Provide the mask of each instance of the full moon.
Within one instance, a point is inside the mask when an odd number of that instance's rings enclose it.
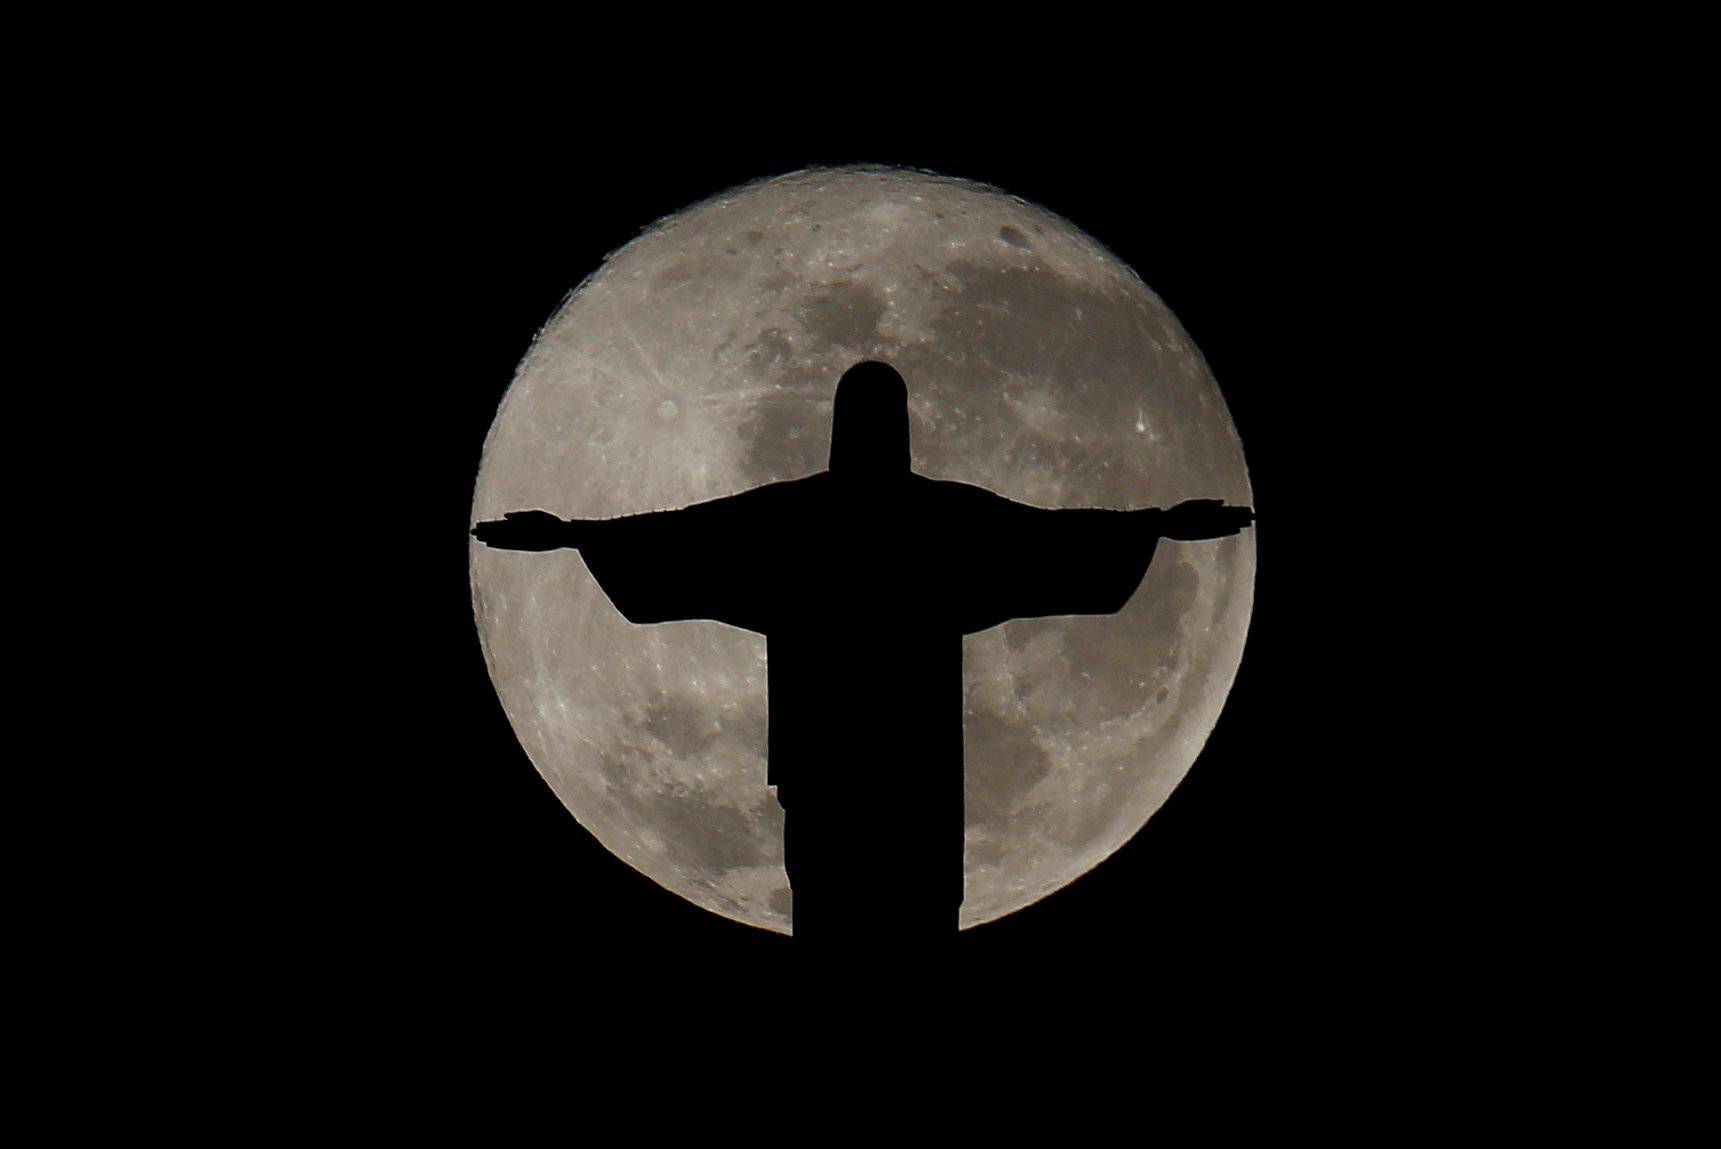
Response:
[[[604,261],[549,319],[520,365],[488,435],[476,486],[473,522],[537,507],[567,518],[600,518],[675,508],[825,469],[835,382],[863,358],[890,362],[909,383],[913,469],[1044,507],[1162,508],[1193,497],[1253,505],[1241,444],[1212,374],[1174,315],[1126,265],[1059,215],[985,185],[909,170],[863,167],[803,171],[738,187],[660,221]],[[766,643],[763,636],[703,620],[636,627],[615,610],[573,550],[530,555],[473,545],[470,570],[476,620],[492,680],[527,755],[569,811],[613,853],[666,888],[717,914],[772,931],[791,932],[791,895],[782,863],[783,814],[766,782]],[[1239,666],[1252,606],[1256,541],[1251,531],[1213,542],[1162,542],[1140,587],[1119,615],[1013,621],[964,639],[965,928],[997,919],[1050,894],[1094,867],[1138,832],[1191,767],[1215,723]],[[856,780],[906,807],[922,796],[900,775]],[[686,579],[724,556],[690,556]],[[891,850],[891,826],[879,825],[877,850]]]

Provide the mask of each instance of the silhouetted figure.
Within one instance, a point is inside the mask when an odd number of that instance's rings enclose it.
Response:
[[[785,862],[793,893],[793,932],[798,940],[897,944],[954,937],[963,889],[962,636],[1016,618],[1117,612],[1140,584],[1160,538],[1194,540],[1233,535],[1253,521],[1251,510],[1198,499],[1167,510],[1039,509],[974,486],[925,478],[910,471],[907,386],[889,365],[866,361],[846,371],[836,391],[829,470],[678,510],[570,523],[542,511],[512,512],[471,532],[488,546],[529,551],[576,547],[609,599],[634,624],[708,618],[766,635],[768,664],[768,777],[785,812]]]

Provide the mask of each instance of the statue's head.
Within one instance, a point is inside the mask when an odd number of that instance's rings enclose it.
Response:
[[[884,362],[864,361],[848,369],[839,381],[834,402],[829,469],[843,476],[905,474],[910,470],[907,389],[901,374]]]

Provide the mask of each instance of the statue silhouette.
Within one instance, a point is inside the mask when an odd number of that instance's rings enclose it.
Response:
[[[910,470],[907,386],[887,364],[865,361],[846,371],[836,390],[828,471],[679,509],[604,520],[566,521],[537,509],[478,524],[471,533],[487,546],[525,551],[575,547],[615,608],[636,625],[705,618],[764,634],[768,643],[768,778],[785,813],[785,865],[792,888],[792,932],[797,940],[852,947],[933,945],[956,934],[963,884],[962,636],[1017,618],[1118,612],[1140,584],[1160,539],[1197,540],[1233,535],[1254,521],[1252,510],[1197,499],[1166,510],[1044,509],[1015,502],[973,485],[928,479]]]

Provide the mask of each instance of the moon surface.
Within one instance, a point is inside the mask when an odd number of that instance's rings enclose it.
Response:
[[[475,495],[474,522],[533,507],[580,519],[669,509],[825,469],[834,389],[841,372],[862,358],[889,361],[908,380],[914,470],[1041,506],[1135,508],[1199,497],[1253,504],[1240,442],[1214,379],[1177,319],[1128,267],[1062,217],[991,187],[915,171],[869,167],[809,170],[741,186],[660,221],[615,253],[561,304],[523,359],[485,444]],[[572,814],[612,852],[666,888],[714,912],[764,929],[791,931],[791,896],[782,863],[783,814],[766,782],[766,639],[707,620],[635,627],[614,610],[575,552],[515,553],[471,545],[474,610],[491,678],[529,758]],[[1215,723],[1240,662],[1254,594],[1255,532],[1215,541],[1161,544],[1141,586],[1119,615],[1013,621],[965,639],[965,929],[1034,903],[1092,868],[1137,833],[1190,768]],[[906,806],[922,799],[913,787],[889,776],[872,782]],[[878,850],[890,850],[891,826],[879,825]]]

